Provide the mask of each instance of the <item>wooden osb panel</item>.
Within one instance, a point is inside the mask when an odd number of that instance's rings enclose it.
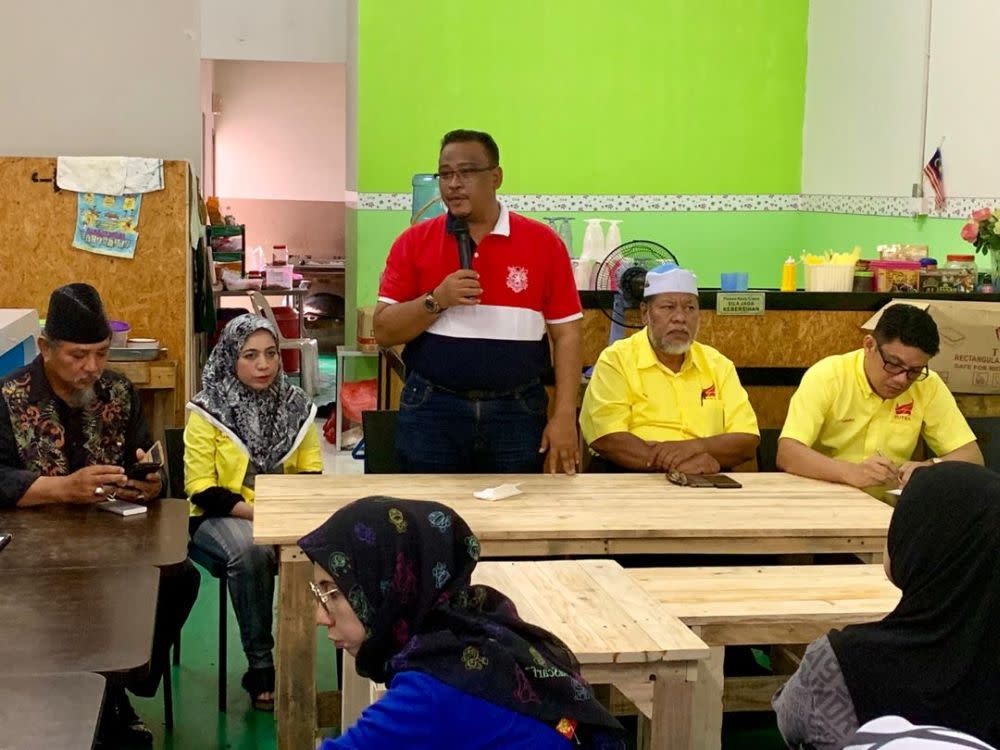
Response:
[[[864,311],[820,311],[808,310],[794,311],[782,310],[768,311],[762,316],[717,316],[713,310],[702,310],[700,320],[699,341],[717,348],[739,367],[807,367],[826,356],[842,353],[858,348],[863,337],[860,326],[871,314]],[[610,321],[600,310],[586,309],[583,321],[583,360],[586,365],[593,364],[607,345],[610,328]],[[637,310],[634,323],[639,324]]]
[[[713,311],[701,311],[699,340],[714,347],[733,360],[737,367],[808,367],[825,357],[850,351],[860,346],[863,336],[860,325],[871,316],[870,312],[860,311],[775,310],[766,312],[763,316],[719,316]]]
[[[175,424],[183,424],[188,272],[190,260],[187,199],[187,163],[172,160],[164,163],[165,189],[143,195],[138,229],[139,237],[134,258],[129,260],[98,255],[72,247],[77,211],[77,193],[69,191],[54,192],[52,183],[33,183],[30,176],[52,177],[55,170],[55,158],[5,157],[0,158],[0,286],[0,306],[11,308],[35,308],[44,318],[51,290],[68,283],[86,282],[98,289],[110,318],[129,322],[133,336],[158,338],[168,350],[167,357],[178,362],[175,389]]]

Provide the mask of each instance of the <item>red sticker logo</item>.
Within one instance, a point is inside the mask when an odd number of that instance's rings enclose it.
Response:
[[[707,388],[703,389],[701,393],[701,400],[703,401],[707,399],[716,399],[716,388],[714,384]]]
[[[895,416],[904,416],[908,417],[912,415],[913,405],[913,401],[910,401],[909,403],[897,405],[895,408]]]

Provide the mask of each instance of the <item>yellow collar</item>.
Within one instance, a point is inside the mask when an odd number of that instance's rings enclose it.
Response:
[[[653,367],[659,367],[673,373],[658,358],[649,340],[648,326],[643,328],[637,333],[632,336],[638,339],[635,344],[636,350],[636,364],[638,369],[647,369]],[[697,342],[692,342],[691,347],[685,356],[680,371],[673,374],[679,374],[690,367],[696,366],[694,362]]]

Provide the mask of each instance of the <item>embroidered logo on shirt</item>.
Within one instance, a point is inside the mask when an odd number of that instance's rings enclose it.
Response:
[[[703,389],[701,393],[701,401],[703,402],[707,399],[717,399],[716,388],[714,384],[707,388]]]
[[[528,287],[528,273],[527,268],[519,266],[508,267],[508,274],[506,283],[509,288],[516,293],[524,292]]]
[[[895,418],[908,419],[911,417],[913,408],[913,400],[905,404],[900,404],[895,407]]]
[[[578,722],[575,720],[567,718],[562,718],[554,729],[568,740],[574,739],[575,732]]]

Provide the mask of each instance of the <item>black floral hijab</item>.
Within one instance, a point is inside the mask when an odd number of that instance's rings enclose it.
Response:
[[[187,407],[201,414],[245,448],[257,473],[268,473],[283,462],[301,441],[315,417],[316,408],[307,394],[289,382],[281,368],[269,387],[262,391],[256,391],[242,383],[237,376],[237,363],[242,349],[249,337],[258,331],[265,330],[278,340],[277,332],[267,319],[247,313],[231,320],[225,327],[209,357],[202,375],[202,389],[192,399]]]
[[[951,461],[915,471],[894,510],[888,533],[888,549],[893,580],[903,594],[896,609],[879,622],[850,626],[828,635],[861,723],[883,715],[900,715],[917,724],[938,724],[971,734],[994,745],[1000,743],[1000,653],[997,630],[1000,619],[1000,474],[972,464]]]
[[[491,587],[469,583],[479,556],[479,542],[464,520],[452,510],[440,503],[369,496],[342,508],[316,530],[298,541],[308,557],[327,571],[348,600],[368,634],[355,659],[358,674],[386,683],[398,672],[411,670],[425,673],[458,690],[544,722],[567,737],[575,737],[582,747],[609,750],[623,748],[621,725],[594,699],[590,686],[581,678],[579,663],[568,647],[550,632],[521,620],[512,601]]]

